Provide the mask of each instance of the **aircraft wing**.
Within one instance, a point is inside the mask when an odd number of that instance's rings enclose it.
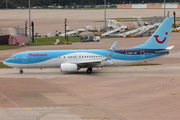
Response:
[[[76,63],[78,64],[87,64],[96,63],[100,63],[104,60],[94,60],[90,61],[82,61]]]
[[[105,59],[101,60],[96,60],[82,61],[78,61],[73,64],[76,64],[81,67],[83,67],[92,66],[90,67],[94,66],[99,65],[97,66],[102,66],[104,65],[100,63],[103,61],[107,61],[111,63],[112,65],[113,63],[111,60],[112,57],[117,43],[117,40],[112,46],[110,49],[110,53],[109,54]]]
[[[167,52],[174,48],[174,46],[169,46],[171,47],[167,47],[165,50],[155,51],[153,52],[157,53],[160,53]]]
[[[92,60],[90,61],[82,61],[76,62],[77,65],[81,67],[96,67],[98,64],[98,66],[102,66],[104,65],[100,63],[104,60]]]

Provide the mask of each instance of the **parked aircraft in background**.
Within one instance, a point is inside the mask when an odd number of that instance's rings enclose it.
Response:
[[[128,49],[115,49],[117,42],[118,41],[115,42],[109,50],[58,50],[38,51],[24,52],[13,55],[9,58],[4,61],[3,63],[14,68],[18,69],[20,74],[24,73],[22,69],[29,68],[60,68],[62,72],[73,72],[77,71],[82,68],[87,68],[87,73],[91,73],[92,72],[92,68],[99,67],[109,67],[120,66],[131,65],[144,62],[144,61],[148,61],[168,54],[169,52],[174,46],[167,47],[168,42],[170,34],[172,24],[173,20],[173,17],[167,17],[161,25],[149,39],[147,42],[141,45]]]

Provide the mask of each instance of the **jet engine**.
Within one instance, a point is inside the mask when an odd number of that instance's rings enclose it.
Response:
[[[77,64],[66,63],[62,63],[64,64],[61,64],[61,71],[64,72],[73,72],[78,71],[78,69]]]

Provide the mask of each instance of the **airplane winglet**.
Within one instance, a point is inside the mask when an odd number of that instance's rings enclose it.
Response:
[[[105,60],[107,60],[112,64],[114,64],[111,60],[112,57],[117,43],[117,40],[112,46],[110,49],[111,50],[109,54]]]
[[[109,62],[113,65],[115,64],[110,60],[106,60]]]

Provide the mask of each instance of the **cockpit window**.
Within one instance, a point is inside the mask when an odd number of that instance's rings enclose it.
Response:
[[[11,59],[16,59],[16,57],[11,57]]]

